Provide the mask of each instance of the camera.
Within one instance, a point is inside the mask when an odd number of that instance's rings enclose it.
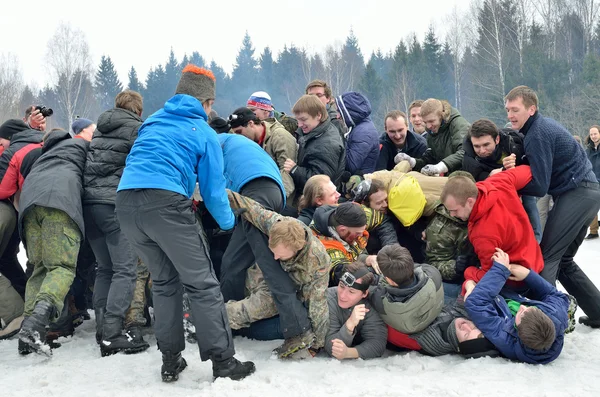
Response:
[[[42,105],[39,105],[35,107],[35,110],[39,110],[41,115],[42,114],[45,117],[49,117],[53,115],[53,110]]]

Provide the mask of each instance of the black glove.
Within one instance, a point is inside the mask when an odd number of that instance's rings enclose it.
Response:
[[[470,259],[469,261],[469,256],[465,255],[459,255],[456,260],[455,267],[455,271],[457,275],[462,275],[466,269],[467,267],[471,266]]]

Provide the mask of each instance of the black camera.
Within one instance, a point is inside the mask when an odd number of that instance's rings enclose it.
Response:
[[[53,115],[53,110],[42,105],[39,105],[35,107],[35,110],[39,110],[41,115],[42,114],[45,117],[49,117]]]

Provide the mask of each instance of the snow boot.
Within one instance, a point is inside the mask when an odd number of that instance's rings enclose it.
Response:
[[[24,356],[25,355],[31,354],[33,352],[30,346],[26,343],[19,339],[18,342],[18,352],[19,354]]]
[[[233,357],[219,362],[213,361],[213,381],[217,378],[222,378],[226,377],[236,381],[244,378],[250,375],[255,372],[255,366],[253,362],[249,361],[243,363],[239,361]]]
[[[592,328],[600,328],[600,319],[593,320],[591,319],[587,316],[581,316],[579,319],[579,323],[588,326]]]
[[[145,341],[142,343],[136,343],[131,336],[123,332],[122,320],[117,318],[105,317],[102,330],[102,340],[100,347],[102,358],[119,352],[123,352],[126,354],[134,354],[145,350],[150,346]]]
[[[59,337],[63,337],[72,336],[74,332],[74,327],[69,311],[68,307],[68,303],[66,303],[60,316],[56,322],[49,324],[49,328],[46,335],[46,343],[52,348],[56,348],[61,346],[60,344],[55,342]]]
[[[36,304],[32,314],[23,321],[19,334],[19,339],[30,347],[35,352],[39,354],[43,354],[47,356],[51,356],[51,348],[45,343],[46,339],[46,328],[48,325],[51,317],[56,309],[51,303],[45,301],[41,301]]]
[[[570,295],[568,295],[569,301],[569,305],[567,313],[568,315],[568,326],[565,331],[565,334],[572,333],[575,329],[576,324],[575,315],[578,306],[577,301],[574,296]]]
[[[6,327],[1,330],[0,331],[0,340],[8,339],[9,338],[17,334],[19,331],[24,318],[23,316],[19,316],[6,325]]]
[[[128,328],[127,327],[126,334],[127,335],[132,339],[133,343],[142,346],[146,345],[145,346],[147,347],[143,350],[148,349],[149,345],[143,338],[142,329],[138,326],[132,326]]]
[[[178,376],[187,366],[186,360],[182,357],[180,352],[178,353],[171,353],[170,351],[162,352],[162,357],[163,363],[161,369],[161,376],[163,382],[173,382],[178,380]]]
[[[303,349],[307,349],[311,347],[315,340],[315,336],[313,332],[309,329],[303,333],[294,337],[285,339],[284,343],[279,347],[274,350],[274,352],[280,359],[285,358],[293,354],[298,351]]]
[[[106,309],[104,307],[94,308],[95,314],[96,328],[96,332],[95,336],[97,344],[100,345],[100,344],[102,340],[102,329],[104,321],[104,317]]]

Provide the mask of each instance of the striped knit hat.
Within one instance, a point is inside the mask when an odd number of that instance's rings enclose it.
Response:
[[[263,91],[255,92],[249,97],[247,103],[247,107],[260,109],[268,111],[273,111],[273,107],[271,98],[269,94]]]

